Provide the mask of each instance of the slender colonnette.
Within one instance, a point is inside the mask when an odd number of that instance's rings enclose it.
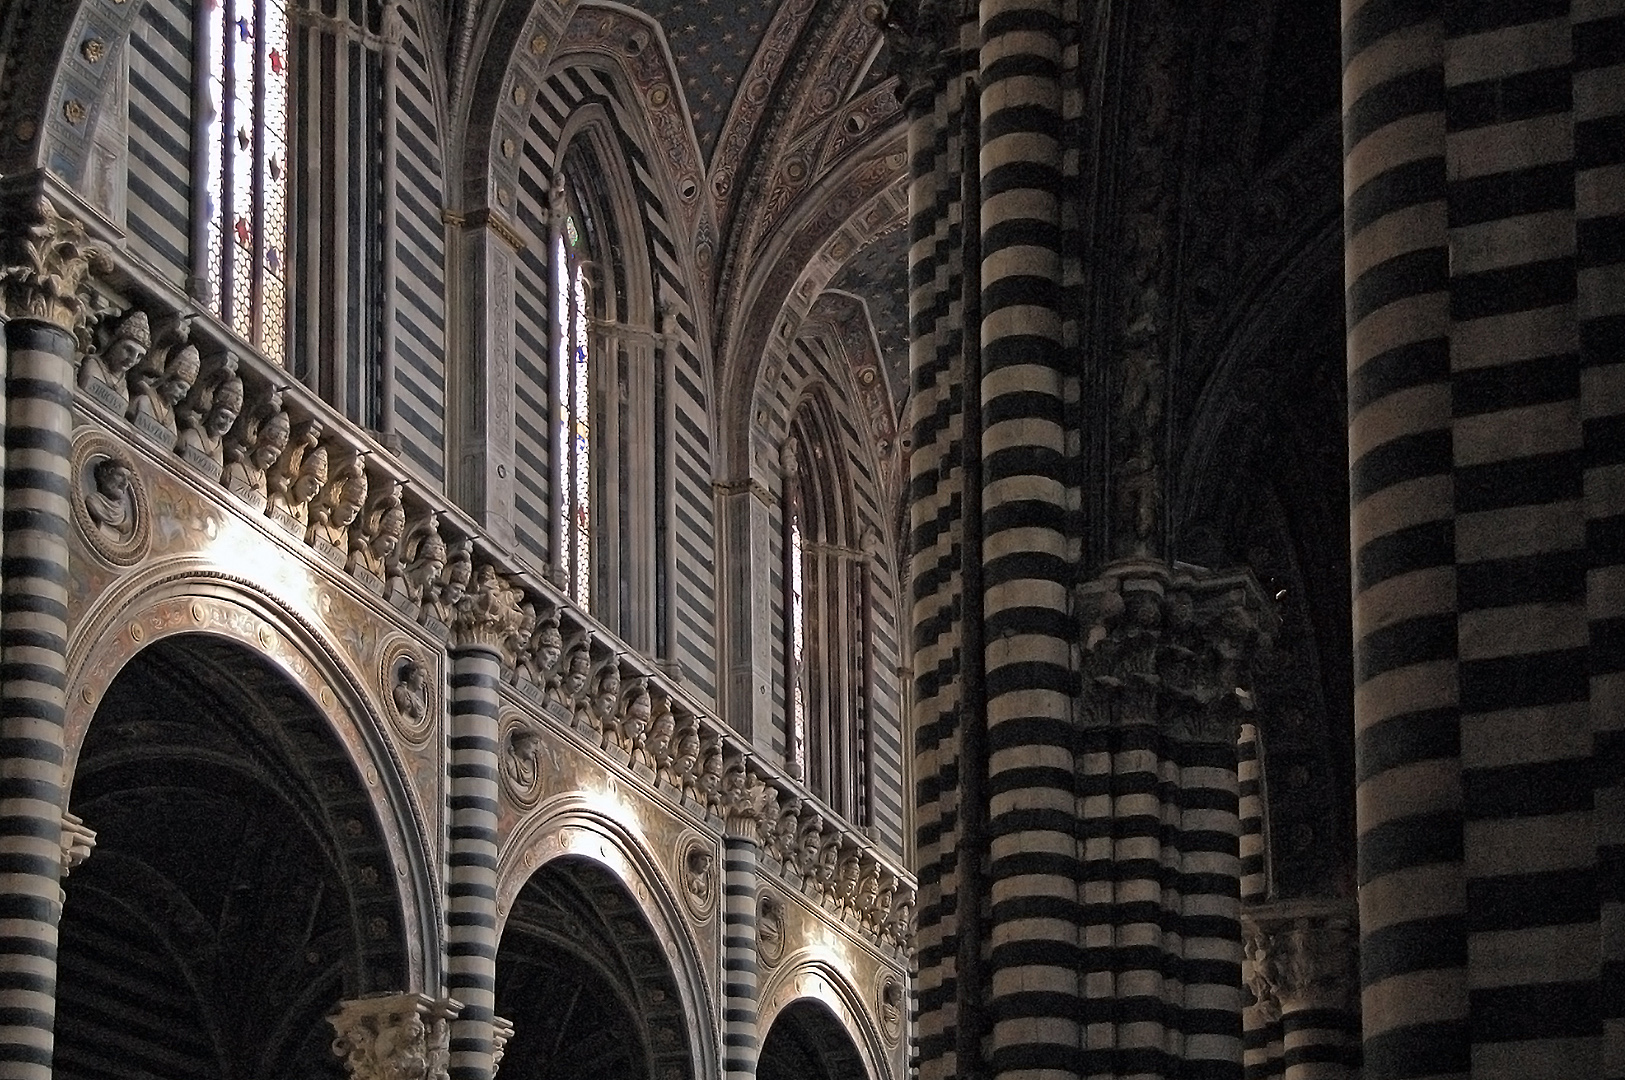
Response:
[[[964,557],[960,539],[966,492],[963,466],[964,230],[965,83],[960,79],[921,72],[911,84],[909,222],[911,428],[914,448],[910,460],[910,534],[914,687],[912,697],[916,787],[915,796],[920,907],[917,914],[916,1042],[921,1080],[946,1080],[973,1066],[958,1059],[962,1023],[957,945],[975,914],[961,909],[962,774],[961,730],[963,721],[962,644],[966,615],[962,608]],[[936,43],[936,52],[954,54],[945,40]]]
[[[0,556],[0,844],[4,889],[0,899],[0,1077],[46,1080],[51,1074],[61,894],[66,666],[71,393],[75,339],[72,329],[83,311],[76,294],[89,263],[83,231],[41,200],[5,223],[18,231],[7,238],[3,277],[8,321],[4,329],[7,352],[3,546]]]
[[[980,280],[981,559],[988,773],[987,799],[991,917],[989,960],[990,1072],[1003,1078],[1035,1077],[1076,1070],[1081,1042],[1078,878],[1071,712],[1073,638],[1068,591],[1075,557],[1066,526],[1076,498],[1068,486],[1061,307],[1062,65],[1063,17],[1059,0],[981,0],[980,21]]]
[[[1602,953],[1599,992],[1603,1049],[1598,1075],[1606,1080],[1625,1079],[1625,646],[1625,431],[1621,411],[1625,398],[1625,93],[1625,0],[1577,0],[1571,5],[1578,333],[1584,442],[1586,525],[1589,549],[1587,603],[1593,752],[1599,765],[1595,804]]]
[[[498,705],[501,674],[500,641],[519,618],[513,590],[508,589],[485,568],[482,572],[484,587],[465,598],[453,626],[450,675],[450,829],[448,897],[448,993],[464,1005],[451,1028],[450,1076],[456,1080],[490,1080],[495,1071],[495,975],[497,948]]]
[[[723,1031],[723,1075],[731,1080],[754,1080],[760,1049],[758,1033],[759,990],[756,916],[759,849],[755,836],[755,823],[749,818],[730,816],[725,825],[723,841],[723,926],[724,944],[723,973],[725,1001]]]

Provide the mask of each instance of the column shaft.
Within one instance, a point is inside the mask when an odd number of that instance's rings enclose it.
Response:
[[[1068,485],[1061,290],[1062,62],[1063,21],[1060,0],[981,0],[979,90],[980,374],[978,392],[981,454],[980,559],[985,668],[988,866],[991,917],[987,996],[991,1034],[989,1072],[998,1078],[1036,1077],[1077,1071],[1082,1039],[1078,892],[1082,866],[1076,836],[1069,587],[1075,575],[1069,520],[1076,496]]]
[[[0,902],[0,1077],[42,1080],[50,1076],[57,973],[56,958],[61,902],[60,890],[66,669],[69,478],[73,336],[54,323],[17,317],[5,325],[7,343],[4,530],[0,572],[0,786],[0,864],[5,870]]]
[[[1463,830],[1456,596],[1443,34],[1438,6],[1425,4],[1393,9],[1347,4],[1343,28],[1344,70],[1346,301],[1351,473],[1356,769],[1360,782],[1356,804],[1367,1072],[1372,1079],[1463,1074],[1469,1069],[1465,882],[1460,857]]]
[[[737,833],[731,825],[724,838],[723,910],[724,930],[724,993],[726,998],[723,1040],[723,1074],[726,1080],[754,1080],[760,1047],[758,1028],[758,971],[756,923],[758,846],[754,840]]]
[[[489,1080],[493,1076],[495,984],[497,941],[496,885],[498,786],[498,725],[500,658],[495,648],[482,645],[455,649],[451,655],[450,698],[450,843],[448,897],[448,992],[464,1006],[452,1024],[450,1070],[452,1080]]]

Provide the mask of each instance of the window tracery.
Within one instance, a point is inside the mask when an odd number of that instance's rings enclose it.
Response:
[[[204,0],[200,36],[204,71],[202,248],[199,278],[204,301],[231,327],[279,363],[285,360],[287,323],[288,142],[289,124],[289,16],[287,0]]]
[[[554,244],[554,291],[555,301],[558,444],[561,450],[558,516],[563,525],[560,562],[568,594],[580,605],[591,607],[592,585],[593,475],[591,379],[592,356],[589,293],[583,256],[581,229],[573,212],[566,213]]]

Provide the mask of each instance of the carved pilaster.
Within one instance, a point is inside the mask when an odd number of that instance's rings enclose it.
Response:
[[[452,998],[435,999],[414,992],[361,998],[343,1002],[329,1020],[336,1033],[332,1049],[343,1061],[351,1080],[445,1080],[448,1074],[450,1023],[463,1006]]]
[[[105,256],[88,238],[81,222],[62,216],[48,198],[40,195],[27,202],[0,210],[0,298],[7,318],[35,318],[55,324],[70,333],[75,333],[92,307],[86,284],[93,265]]]

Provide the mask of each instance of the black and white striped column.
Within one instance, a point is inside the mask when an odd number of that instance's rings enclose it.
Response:
[[[1625,93],[1625,0],[1577,0],[1573,5],[1572,42],[1578,338],[1580,352],[1587,532],[1592,539],[1587,604],[1592,740],[1599,771],[1595,801],[1601,950],[1598,994],[1602,1040],[1599,1074],[1605,1080],[1625,1080],[1625,709],[1619,704],[1625,700],[1625,501],[1617,492],[1625,454],[1625,243]]]
[[[1441,15],[1435,4],[1396,5],[1369,2],[1344,4],[1345,215],[1351,482],[1358,860],[1366,1071],[1371,1078],[1464,1075],[1468,1069],[1467,916],[1462,844],[1460,680],[1457,642],[1448,226],[1445,151],[1445,51]]]
[[[1063,21],[1060,0],[981,0],[979,90],[981,557],[986,725],[988,866],[991,910],[987,997],[991,1030],[989,1069],[995,1077],[1031,1077],[1076,1071],[1080,1046],[1079,852],[1076,838],[1071,711],[1072,655],[1069,591],[1076,554],[1066,524],[1076,500],[1068,486],[1061,313],[1062,59]]]
[[[57,974],[56,958],[61,899],[65,684],[73,335],[54,321],[18,316],[5,324],[7,346],[4,528],[0,570],[0,838],[0,867],[4,867],[4,890],[0,894],[0,1077],[45,1080],[50,1077]]]
[[[450,1047],[450,1076],[455,1080],[491,1080],[495,1069],[495,979],[497,947],[497,917],[498,712],[501,663],[497,636],[482,626],[455,625],[450,677],[450,838],[447,919],[448,961],[447,990],[464,1008],[452,1023]]]
[[[754,1080],[760,1049],[758,1030],[758,964],[756,920],[759,852],[753,820],[729,816],[723,838],[723,894],[722,913],[724,942],[723,973],[725,998],[723,1032],[723,1077],[727,1080]]]

